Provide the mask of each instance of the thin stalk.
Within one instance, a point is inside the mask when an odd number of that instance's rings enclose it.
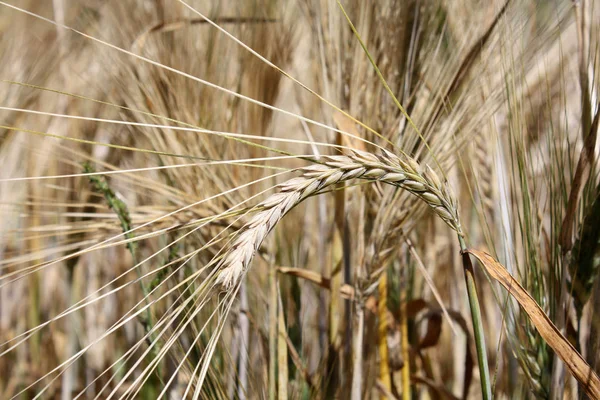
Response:
[[[352,285],[351,247],[349,227],[346,219],[345,182],[338,183],[339,190],[335,193],[335,222],[340,234],[342,240],[343,268],[343,284]],[[342,383],[342,397],[348,397],[348,392],[344,391],[350,386],[346,384],[347,378],[350,374],[352,362],[352,302],[347,299],[344,302],[344,332],[341,381]],[[342,137],[339,133],[336,137],[336,145],[342,145]]]
[[[269,276],[269,355],[269,368],[268,391],[269,400],[276,400],[276,371],[277,361],[276,357],[277,345],[278,309],[278,299],[276,281],[276,269],[271,265]]]
[[[278,309],[278,313],[277,326],[278,330],[277,339],[278,385],[278,400],[288,400],[288,380],[289,378],[287,344],[286,340],[287,334],[285,322],[283,305],[279,286],[277,283]]]
[[[387,322],[387,304],[388,290],[387,269],[382,275],[379,281],[378,292],[379,290],[378,315],[378,347],[380,360],[379,367],[379,381],[381,385],[387,392],[391,392],[391,384],[389,358],[389,350],[387,344],[387,333],[388,329]],[[382,393],[382,400],[387,397]]]
[[[408,335],[407,300],[408,302],[407,290],[408,282],[406,270],[404,272],[405,278],[401,281],[400,290],[401,290],[400,297],[400,311],[401,345],[402,358],[404,362],[402,369],[402,400],[409,400],[413,397],[411,395],[410,372],[410,349]]]
[[[69,73],[65,59],[68,54],[69,42],[65,31],[61,29],[56,30],[59,54],[60,62],[59,60],[60,80],[64,83],[68,82]],[[66,400],[71,399],[79,371],[79,365],[75,361],[72,366],[66,370],[61,379],[61,399]],[[72,357],[77,351],[77,319],[74,313],[69,318],[67,333],[67,357]],[[76,292],[74,285],[74,270],[76,262],[67,261],[67,279],[64,290],[66,299],[69,299],[70,304],[75,304]],[[57,22],[64,23],[65,17],[65,0],[53,0],[53,13]],[[57,103],[56,113],[65,113],[69,102],[68,97],[60,97]],[[58,122],[54,120],[51,126]]]
[[[238,381],[239,379],[238,388],[238,392],[237,394],[239,399],[246,399],[248,387],[247,386],[248,376],[247,372],[248,368],[248,355],[250,350],[249,335],[248,305],[247,286],[247,281],[243,280],[240,291],[241,308],[239,316],[239,321],[241,338],[240,343],[239,364]]]
[[[232,339],[230,348],[231,358],[235,366],[239,365],[240,346],[241,336],[239,325],[235,327],[235,331]],[[231,399],[235,398],[235,396],[237,381],[236,379],[229,379],[228,384],[227,390],[228,398]]]
[[[363,372],[362,368],[363,360],[364,323],[364,304],[361,298],[356,304],[356,334],[354,338],[354,347],[352,355],[353,361],[351,393],[351,400],[360,400],[362,397],[362,388]]]
[[[28,279],[29,290],[28,294],[29,300],[29,305],[27,313],[27,319],[29,324],[29,328],[37,327],[40,323],[41,306],[40,299],[40,271],[34,271]],[[41,348],[41,336],[39,332],[35,332],[30,338],[29,355],[32,360],[39,360]],[[32,216],[31,221],[31,228],[42,226],[40,206],[33,204],[29,210]],[[37,237],[30,241],[29,250],[33,255],[43,249],[43,244],[40,238]],[[40,193],[39,186],[32,184],[30,190],[31,195],[40,198]],[[35,169],[33,160],[30,160],[30,171]],[[33,264],[37,264],[43,261],[42,259],[36,259]]]
[[[75,361],[72,366],[66,370],[61,379],[62,383],[61,392],[61,400],[67,400],[72,398],[73,389],[75,386],[77,377],[79,370],[79,365]],[[71,314],[69,317],[67,339],[67,356],[72,357],[77,351],[77,322],[76,314]],[[70,304],[76,304],[76,290],[74,286],[75,263],[67,266],[68,270],[67,271],[68,277],[64,288],[65,298],[69,299]]]
[[[479,302],[477,293],[473,266],[469,256],[466,252],[467,248],[463,237],[460,235],[458,236],[461,249],[466,284],[473,326],[480,376],[482,395],[483,400],[492,400],[491,383],[485,341],[485,337]]]

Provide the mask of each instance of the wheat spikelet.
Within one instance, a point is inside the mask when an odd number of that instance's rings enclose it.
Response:
[[[474,172],[478,188],[478,192],[486,219],[487,217],[492,224],[494,220],[496,209],[494,178],[494,170],[492,165],[494,158],[490,156],[490,150],[494,147],[489,143],[493,143],[493,139],[489,131],[483,130],[476,135],[474,135],[473,142],[472,156]]]
[[[421,171],[421,166],[413,159],[407,156],[399,157],[387,151],[380,155],[376,155],[354,149],[351,154],[346,156],[324,156],[324,163],[304,168],[304,174],[280,185],[280,192],[272,195],[258,205],[260,211],[239,231],[238,235],[226,252],[218,268],[220,269],[216,282],[227,288],[233,287],[247,270],[255,253],[271,230],[292,208],[308,197],[317,194],[325,188],[350,179],[361,179],[384,182],[404,189],[424,200],[446,223],[460,235],[462,235],[456,202],[446,186],[431,168]]]

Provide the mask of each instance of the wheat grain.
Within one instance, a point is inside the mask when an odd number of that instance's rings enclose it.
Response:
[[[423,200],[453,229],[462,236],[456,201],[448,189],[448,185],[443,183],[431,168],[423,168],[413,159],[407,156],[399,157],[387,151],[380,155],[354,150],[350,155],[340,156],[327,156],[323,158],[324,163],[306,167],[302,176],[287,181],[279,186],[280,191],[272,195],[257,206],[260,210],[249,222],[238,231],[238,235],[226,252],[218,267],[217,284],[229,289],[239,282],[241,277],[247,270],[255,253],[271,230],[291,209],[308,197],[317,194],[332,185],[351,179],[363,179],[387,183],[405,189]]]

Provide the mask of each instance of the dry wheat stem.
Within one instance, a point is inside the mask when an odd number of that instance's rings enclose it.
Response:
[[[238,232],[237,236],[228,249],[218,267],[217,283],[229,289],[236,285],[247,270],[255,253],[271,230],[291,209],[308,197],[319,193],[325,188],[347,180],[360,178],[372,181],[381,181],[405,189],[423,200],[453,229],[462,236],[456,201],[449,191],[447,183],[443,183],[430,167],[423,168],[413,159],[407,156],[400,157],[386,151],[379,155],[353,150],[350,155],[340,156],[326,156],[322,158],[323,163],[303,168],[304,174],[279,185],[280,191],[272,195],[256,207],[261,210]]]

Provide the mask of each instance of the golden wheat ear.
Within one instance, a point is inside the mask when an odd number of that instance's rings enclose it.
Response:
[[[402,188],[422,199],[443,220],[460,235],[462,235],[456,203],[447,186],[442,183],[433,170],[429,169],[421,173],[421,166],[410,157],[399,157],[389,152],[377,156],[370,153],[354,150],[352,156],[327,156],[322,158],[323,164],[311,166],[303,169],[304,174],[280,185],[280,192],[271,196],[257,206],[261,210],[238,232],[238,236],[226,253],[223,260],[219,265],[219,275],[216,281],[227,289],[237,285],[248,269],[256,251],[273,228],[291,209],[307,198],[316,194],[333,185],[353,179],[362,179],[381,182]]]

